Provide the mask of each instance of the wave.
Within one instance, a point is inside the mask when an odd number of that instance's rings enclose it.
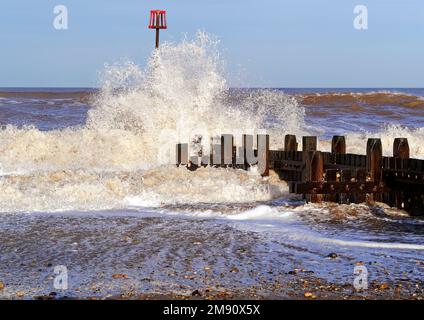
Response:
[[[31,91],[33,90],[25,91],[0,91],[0,100],[4,100],[8,103],[19,102],[23,99],[27,101],[31,101],[58,100],[64,100],[68,99],[82,103],[89,103],[92,97],[97,92],[94,90],[87,90],[75,91],[67,92],[66,90],[62,91],[53,92],[45,90],[47,91]]]
[[[242,170],[206,168],[202,168],[195,172],[173,166],[161,166],[149,170],[131,171],[96,172],[84,169],[43,172],[34,172],[29,175],[6,175],[0,177],[0,212],[85,211],[92,211],[185,205],[202,203],[209,204],[215,203],[226,204],[254,203],[260,201],[267,201],[288,195],[288,186],[275,175],[266,180],[261,177]]]
[[[424,97],[398,92],[381,91],[377,92],[357,93],[348,92],[342,93],[323,93],[305,94],[298,96],[302,104],[313,106],[315,105],[332,107],[335,106],[347,106],[359,109],[363,106],[393,106],[416,109],[424,108]]]
[[[129,60],[106,66],[102,74],[101,87],[96,93],[68,93],[89,100],[92,107],[88,112],[86,124],[59,130],[42,131],[34,127],[19,128],[11,125],[3,127],[0,131],[0,212],[39,211],[103,210],[137,206],[159,206],[204,203],[245,203],[271,200],[287,195],[287,186],[275,176],[265,179],[256,176],[251,172],[207,168],[192,172],[169,165],[174,162],[175,143],[188,141],[193,147],[206,146],[211,142],[206,137],[215,137],[224,133],[232,134],[267,132],[271,137],[271,149],[282,148],[285,133],[303,135],[311,133],[305,121],[305,108],[300,105],[295,97],[289,96],[278,90],[247,90],[230,93],[225,77],[224,63],[219,52],[219,41],[203,32],[199,32],[193,40],[185,39],[178,44],[166,43],[152,53],[144,69]],[[424,155],[417,140],[424,132],[392,127],[386,137],[403,136],[410,137],[411,155]],[[348,136],[348,152],[364,152],[366,136],[352,134]],[[388,140],[383,140],[384,149],[389,151]],[[39,98],[46,98],[46,93],[37,93]],[[329,145],[325,141],[320,143],[326,149]],[[48,93],[49,98],[54,97],[55,93]]]
[[[368,138],[380,138],[382,142],[383,155],[388,156],[393,156],[393,142],[395,138],[407,138],[410,149],[410,157],[415,158],[424,159],[424,146],[421,144],[424,138],[424,127],[418,128],[408,128],[398,125],[388,124],[381,131],[374,133],[370,132],[356,133],[351,133],[347,134],[346,139],[347,152],[349,153],[366,154],[366,142]]]
[[[193,142],[194,137],[204,145],[208,145],[210,140],[198,138],[226,133],[241,133],[267,131],[273,136],[273,143],[280,145],[284,132],[302,133],[304,129],[304,110],[295,99],[277,90],[268,90],[250,93],[237,103],[229,98],[229,89],[224,76],[225,72],[218,48],[219,41],[203,32],[199,32],[193,40],[185,39],[177,44],[166,43],[153,52],[145,69],[128,60],[105,66],[102,74],[101,89],[94,94],[75,92],[68,95],[90,100],[92,107],[88,112],[86,124],[59,130],[41,131],[34,127],[19,128],[9,125],[0,130],[0,180],[1,199],[0,211],[22,211],[99,210],[119,208],[128,204],[127,199],[134,199],[154,205],[201,202],[240,202],[268,200],[281,193],[278,188],[247,173],[200,170],[192,174],[186,171],[168,167],[176,160],[172,153],[177,142]],[[44,98],[55,98],[56,93],[26,93],[27,97]],[[10,94],[2,92],[3,97]]]

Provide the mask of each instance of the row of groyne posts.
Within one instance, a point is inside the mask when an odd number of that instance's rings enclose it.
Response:
[[[346,153],[346,140],[344,136],[336,136],[332,138],[331,152],[317,151],[317,136],[302,136],[302,150],[298,152],[298,143],[295,135],[285,135],[283,150],[269,150],[269,135],[256,135],[257,143],[254,149],[254,135],[243,135],[241,146],[235,147],[233,135],[226,134],[221,136],[220,144],[211,143],[211,151],[207,154],[202,154],[202,149],[194,156],[189,156],[189,145],[182,143],[176,145],[176,162],[178,166],[184,165],[191,170],[195,170],[201,166],[208,166],[234,168],[247,170],[251,165],[257,165],[259,172],[264,176],[268,176],[270,169],[274,170],[280,178],[288,182],[291,193],[301,194],[306,201],[314,203],[327,202],[346,203],[383,202],[392,207],[402,209],[413,215],[424,215],[424,160],[410,158],[409,144],[407,138],[395,138],[393,145],[393,156],[389,157],[383,156],[381,139],[373,138],[368,139],[366,147],[366,155]]]

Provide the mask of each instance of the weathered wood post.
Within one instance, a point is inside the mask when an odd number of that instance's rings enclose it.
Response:
[[[270,140],[268,134],[258,134],[257,137],[258,162],[258,169],[260,173],[263,177],[265,176],[269,176],[270,161],[269,148],[269,144]]]
[[[408,140],[405,138],[395,138],[393,145],[393,149],[394,165],[393,169],[404,169],[405,165],[404,164],[404,160],[409,159],[410,155],[410,152]],[[389,204],[391,205],[394,204],[398,208],[403,209],[401,208],[407,209],[404,207],[408,206],[407,199],[412,198],[410,194],[405,194],[404,192],[396,191],[391,195],[392,200],[394,197],[394,203]]]
[[[310,162],[310,181],[313,182],[323,182],[324,180],[324,165],[323,156],[321,152],[319,151],[312,151],[308,154],[311,158],[309,164]],[[310,195],[310,201],[313,203],[318,203],[322,202],[323,198],[323,194],[314,194]]]
[[[323,156],[321,152],[317,151],[317,136],[303,136],[302,139],[302,156],[304,167],[302,178],[303,182],[323,182],[324,165]],[[311,195],[305,195],[305,200],[315,203],[321,202],[323,197],[322,195],[313,194]]]
[[[337,164],[340,159],[340,155],[346,154],[346,141],[344,136],[333,136],[332,140],[331,149],[331,153],[330,160],[332,164]],[[336,202],[342,202],[346,199],[344,194],[332,194],[327,196],[327,201]],[[330,170],[330,175],[325,177],[327,181],[341,181],[341,172],[331,172]]]
[[[298,144],[296,140],[296,136],[294,135],[285,135],[284,146],[284,151],[297,151],[298,147]]]
[[[335,155],[336,154],[346,154],[346,144],[345,137],[343,136],[333,136],[332,141],[331,153]]]
[[[302,159],[304,166],[304,168],[302,174],[302,180],[305,182],[309,180],[307,180],[310,176],[310,165],[308,165],[307,161],[311,159],[308,155],[310,151],[316,151],[317,149],[317,137],[315,136],[305,136],[303,137],[302,138]]]
[[[286,134],[284,140],[284,145],[283,158],[286,160],[290,160],[295,161],[298,148],[298,144],[296,140],[296,136],[294,135]],[[285,180],[289,181],[293,181],[302,180],[298,178],[298,172],[292,171],[287,171],[279,175]]]
[[[393,146],[393,157],[403,159],[409,159],[410,155],[410,152],[408,140],[407,138],[395,138]]]
[[[316,151],[317,149],[317,137],[315,136],[303,136],[302,139],[302,150],[303,152]]]
[[[369,138],[367,142],[366,159],[366,165],[368,176],[368,180],[375,182],[380,182],[382,178],[382,146],[381,139]],[[381,201],[381,194],[369,194],[369,201]]]
[[[186,143],[180,143],[176,145],[176,164],[177,166],[182,165],[187,165],[188,163],[188,144]]]

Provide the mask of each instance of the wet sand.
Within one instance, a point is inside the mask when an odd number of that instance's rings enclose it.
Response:
[[[270,241],[258,233],[240,230],[215,220],[128,216],[110,217],[106,212],[105,216],[90,217],[85,215],[62,216],[30,215],[5,215],[0,228],[0,280],[3,286],[0,292],[1,299],[264,299],[424,299],[424,284],[419,274],[407,271],[402,277],[384,268],[373,268],[375,261],[359,261],[352,257],[336,253],[331,257],[322,252],[308,252],[302,247]],[[352,267],[359,262],[372,270],[368,290],[357,293],[353,286],[353,276],[344,276],[342,270],[351,275],[351,270],[346,270],[346,265]],[[69,290],[56,290],[53,286],[54,275],[53,268],[57,265],[64,265],[68,268]],[[424,268],[417,260],[417,268]]]

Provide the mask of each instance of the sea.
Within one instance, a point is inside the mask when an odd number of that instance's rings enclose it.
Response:
[[[265,179],[251,171],[209,167],[191,171],[175,165],[172,152],[178,142],[195,143],[225,133],[234,134],[268,132],[271,138],[271,149],[282,149],[285,134],[318,135],[320,150],[329,151],[332,135],[346,135],[347,152],[365,154],[366,140],[371,137],[381,137],[384,155],[391,155],[394,137],[408,138],[412,157],[424,159],[424,88],[232,88],[228,85],[220,55],[215,43],[200,35],[197,39],[172,45],[167,43],[154,52],[144,67],[128,60],[104,67],[97,88],[0,88],[0,266],[1,298],[32,298],[55,291],[60,296],[83,298],[92,296],[109,297],[129,292],[158,293],[189,293],[195,289],[204,290],[208,287],[247,290],[265,283],[260,294],[265,297],[273,292],[269,288],[280,280],[277,276],[305,272],[330,283],[353,285],[356,265],[367,267],[369,281],[387,285],[422,286],[424,273],[424,219],[383,204],[311,204],[288,192],[288,185],[273,172]],[[60,270],[68,270],[66,288],[57,287],[55,280]]]

